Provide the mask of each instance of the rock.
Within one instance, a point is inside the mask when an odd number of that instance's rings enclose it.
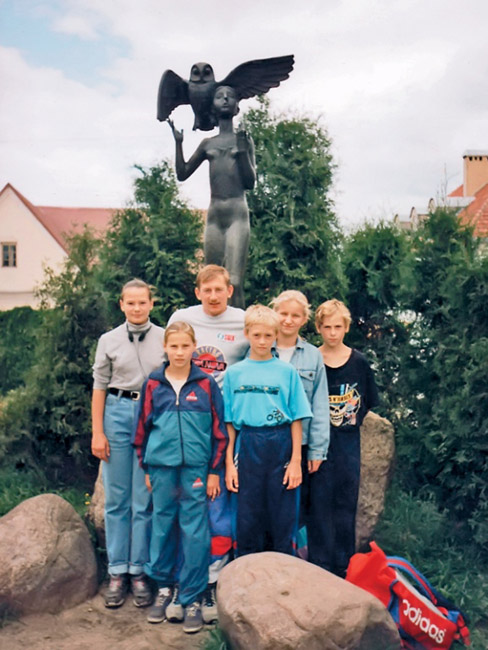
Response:
[[[399,650],[400,640],[395,623],[380,601],[365,591],[312,564],[298,558],[274,552],[264,552],[239,558],[226,566],[221,573],[218,583],[219,623],[230,642],[234,650],[266,650]]]
[[[105,548],[105,532],[104,509],[104,488],[102,476],[102,460],[99,465],[99,469],[88,511],[87,516],[89,520],[94,526],[99,547]]]
[[[87,528],[70,504],[55,494],[44,494],[26,500],[0,519],[0,605],[3,609],[20,614],[43,612],[57,612],[82,602],[97,592],[97,564],[94,551]]]
[[[386,491],[392,472],[395,451],[394,432],[393,425],[386,419],[370,411],[363,422],[361,429],[361,476],[356,523],[356,550],[369,550],[368,542],[373,538],[374,530],[383,511]]]

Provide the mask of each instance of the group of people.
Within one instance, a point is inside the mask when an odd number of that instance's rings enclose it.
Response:
[[[102,335],[97,346],[94,369],[92,452],[103,461],[106,539],[109,581],[105,597],[106,607],[120,607],[131,590],[135,606],[148,608],[148,622],[183,621],[183,631],[193,633],[217,619],[216,586],[220,570],[234,557],[266,550],[297,554],[297,528],[306,528],[308,560],[342,577],[355,550],[355,522],[360,472],[360,426],[367,411],[377,404],[378,397],[372,370],[362,354],[343,343],[351,321],[349,309],[339,300],[327,300],[316,310],[315,325],[324,343],[317,349],[298,335],[312,314],[306,297],[299,290],[284,291],[268,306],[254,305],[244,311],[228,304],[234,290],[227,270],[219,265],[207,265],[198,273],[195,293],[200,304],[174,312],[164,330],[149,321],[153,302],[151,288],[141,280],[130,280],[122,289],[120,306],[127,319],[122,325]]]

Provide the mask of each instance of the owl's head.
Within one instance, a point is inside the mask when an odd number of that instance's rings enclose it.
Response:
[[[215,81],[214,72],[212,67],[210,64],[203,62],[192,64],[189,81],[193,83],[206,83]]]

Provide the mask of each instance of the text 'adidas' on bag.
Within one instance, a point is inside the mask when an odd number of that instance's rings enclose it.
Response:
[[[462,640],[466,646],[470,646],[469,633],[462,612],[432,587],[425,577],[408,561],[399,557],[387,556],[374,542],[370,542],[370,553],[357,553],[351,558],[347,572],[346,580],[364,589],[379,599],[389,611],[398,628],[403,647],[412,650],[448,650],[455,640]]]

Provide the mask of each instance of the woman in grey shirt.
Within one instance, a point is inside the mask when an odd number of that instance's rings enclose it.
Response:
[[[125,284],[121,292],[120,306],[127,319],[122,325],[102,335],[99,340],[93,370],[94,384],[92,402],[92,453],[102,461],[102,472],[105,494],[105,529],[110,581],[105,597],[105,605],[112,608],[122,606],[130,586],[136,606],[143,607],[152,604],[152,592],[144,572],[144,565],[148,560],[151,514],[150,509],[151,497],[145,485],[144,471],[139,467],[132,441],[138,412],[140,390],[146,377],[164,361],[163,342],[164,330],[150,322],[149,315],[154,303],[149,285],[136,279]]]

